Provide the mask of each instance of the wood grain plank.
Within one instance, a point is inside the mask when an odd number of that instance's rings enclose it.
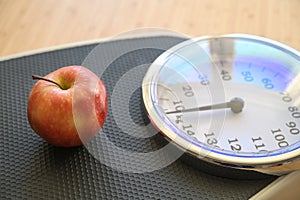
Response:
[[[183,0],[87,0],[83,1],[77,0],[42,0],[0,0],[0,56],[41,48],[62,44],[111,36],[137,28],[154,27],[171,30],[193,36],[198,36],[229,33],[245,33],[263,36],[280,41],[293,47],[300,50],[300,0],[294,0]]]

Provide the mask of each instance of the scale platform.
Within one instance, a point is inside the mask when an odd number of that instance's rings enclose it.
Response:
[[[32,131],[27,120],[27,100],[34,82],[31,78],[32,74],[45,75],[63,66],[76,65],[81,65],[86,57],[96,46],[103,49],[103,57],[108,56],[115,51],[133,46],[154,45],[158,44],[166,49],[185,40],[184,38],[165,35],[161,36],[157,35],[91,43],[84,43],[62,48],[48,50],[20,56],[5,58],[0,61],[0,78],[1,82],[0,105],[0,199],[248,199],[277,178],[275,177],[267,177],[255,180],[233,179],[215,176],[195,168],[179,159],[165,167],[154,171],[140,173],[118,170],[118,166],[112,167],[105,162],[95,158],[90,152],[102,151],[103,159],[109,158],[117,161],[121,155],[115,155],[108,149],[100,145],[101,133],[92,143],[89,149],[84,147],[68,148],[59,148],[48,144]],[[110,100],[117,82],[123,75],[135,66],[153,62],[165,50],[150,48],[143,48],[124,55],[111,63],[101,77],[108,91],[109,103],[108,116],[102,131],[113,144],[128,151],[137,152],[150,152],[165,145],[165,141],[161,139],[159,134],[148,138],[138,138],[123,132],[117,125],[112,112],[112,104]],[[131,96],[129,111],[133,121],[137,124],[149,124],[143,108],[141,89],[137,89]],[[139,77],[140,81],[147,71],[140,71]],[[140,130],[133,130],[137,135]],[[122,102],[122,97],[116,100]]]

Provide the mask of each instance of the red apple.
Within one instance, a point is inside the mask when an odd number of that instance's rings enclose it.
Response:
[[[58,69],[44,77],[33,75],[33,79],[40,79],[33,87],[28,100],[28,106],[27,111],[29,124],[35,132],[48,142],[56,146],[61,146],[65,147],[78,146],[90,141],[103,125],[106,118],[107,108],[107,94],[103,82],[91,71],[81,66],[69,66]]]

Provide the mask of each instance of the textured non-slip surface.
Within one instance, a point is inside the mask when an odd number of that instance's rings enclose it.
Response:
[[[121,171],[94,158],[90,153],[100,151],[97,140],[101,139],[101,135],[92,143],[89,151],[85,147],[69,148],[60,148],[49,145],[34,133],[27,122],[27,98],[34,83],[31,79],[32,74],[45,75],[61,67],[71,65],[81,65],[85,58],[97,45],[95,44],[43,53],[0,62],[0,79],[1,83],[0,96],[0,199],[247,199],[275,179],[273,177],[257,180],[238,180],[214,176],[192,167],[178,160],[163,168],[151,172],[137,173]],[[101,77],[106,85],[110,99],[119,79],[127,72],[135,66],[152,63],[164,50],[159,49],[147,48],[145,49],[138,49],[122,56],[111,63]],[[145,138],[140,138],[124,133],[117,125],[112,112],[111,100],[109,106],[108,116],[102,131],[112,143],[121,148],[134,152],[148,152],[162,147],[166,143],[156,136]],[[182,41],[184,39],[171,37],[153,37],[107,42],[100,44],[100,48],[109,49],[108,54],[112,51],[117,51],[121,48],[144,44],[142,42],[158,44],[166,49]],[[141,94],[141,90],[139,87],[130,98],[129,108],[132,121],[137,124],[144,124],[149,122],[144,114]],[[105,156],[117,160],[121,158],[106,149]],[[144,67],[137,75],[140,80],[146,71]],[[114,100],[122,104],[122,95]],[[139,134],[140,129],[134,129],[133,134]],[[121,85],[126,88],[126,82]]]

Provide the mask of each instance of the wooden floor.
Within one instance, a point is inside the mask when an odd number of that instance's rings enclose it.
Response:
[[[228,33],[248,33],[268,37],[282,42],[300,50],[300,0],[0,0],[0,56],[41,48],[68,43],[93,39],[111,36],[138,28],[153,27],[168,29],[193,36],[198,36]]]

